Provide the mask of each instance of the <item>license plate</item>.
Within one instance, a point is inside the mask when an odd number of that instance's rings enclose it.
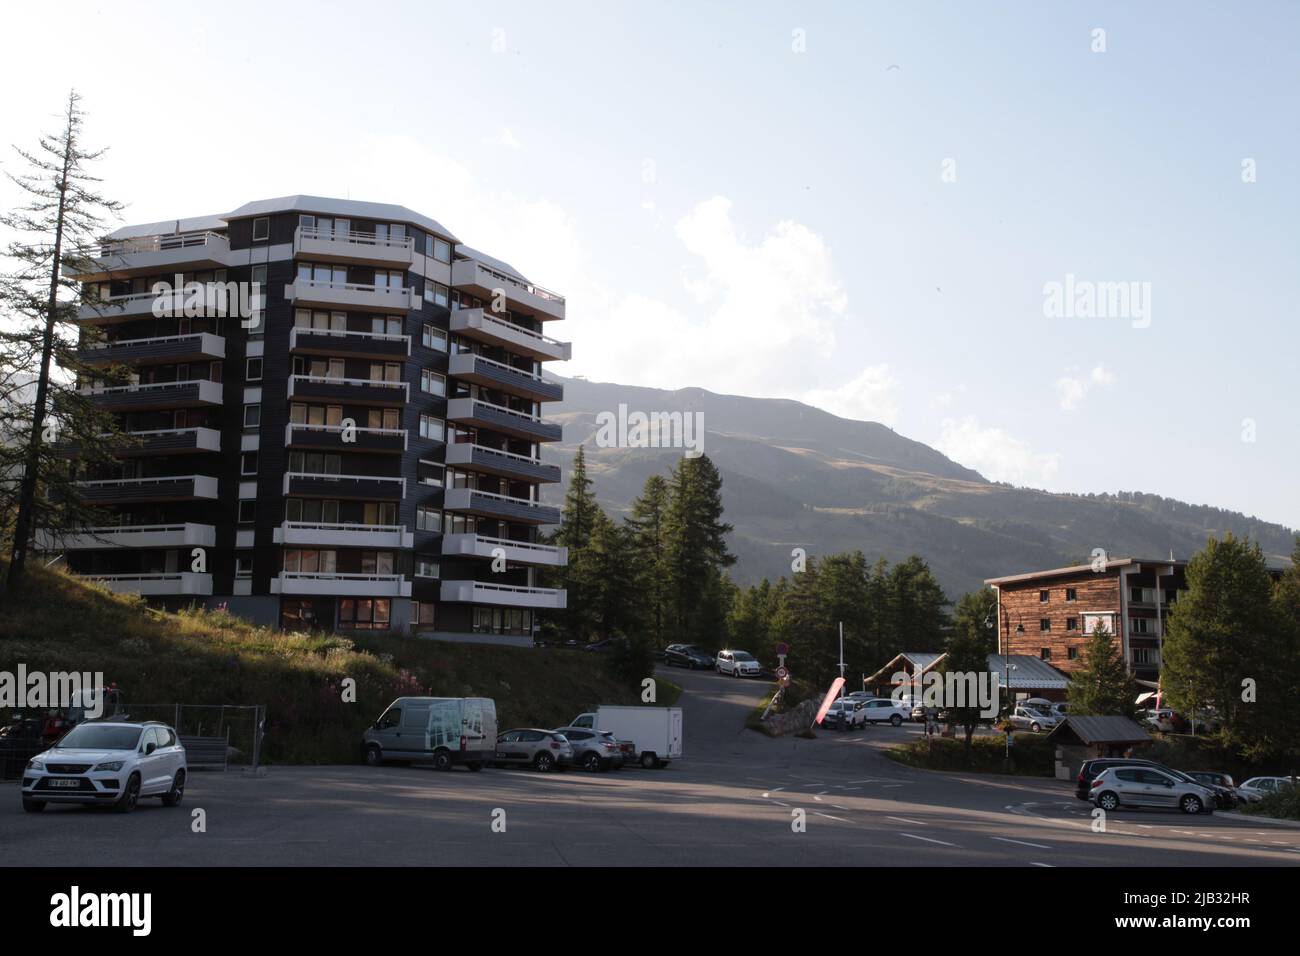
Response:
[[[49,785],[53,788],[79,788],[81,783],[79,779],[68,779],[53,779],[49,780]]]

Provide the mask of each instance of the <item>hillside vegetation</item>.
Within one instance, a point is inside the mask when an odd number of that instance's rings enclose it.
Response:
[[[361,734],[392,699],[400,695],[485,696],[496,700],[499,726],[561,726],[578,713],[600,703],[636,703],[638,697],[607,674],[602,656],[577,651],[446,644],[387,634],[356,636],[287,633],[257,627],[224,612],[191,611],[175,614],[150,608],[139,598],[114,594],[57,572],[33,568],[22,593],[6,595],[0,607],[0,670],[15,672],[20,662],[30,671],[103,672],[105,682],[118,685],[133,716],[171,719],[173,704],[265,704],[268,710],[263,762],[302,763],[352,762],[358,759]],[[344,679],[356,681],[356,703],[343,703]]]

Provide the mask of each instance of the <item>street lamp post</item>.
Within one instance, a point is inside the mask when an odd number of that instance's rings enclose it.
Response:
[[[1004,719],[1009,722],[1012,714],[1011,679],[1011,673],[1015,668],[1009,663],[1010,637],[1010,629],[1009,616],[1004,607],[1003,611],[1004,627],[1003,653],[1004,657],[1004,675],[1006,686],[1006,707]],[[1004,732],[1005,742],[1005,763],[1007,772],[1011,772],[1011,759],[1010,750],[1012,731],[1012,727],[1009,723]],[[1018,620],[1016,631],[1017,635],[1023,635],[1025,631],[1022,619],[1018,613]]]

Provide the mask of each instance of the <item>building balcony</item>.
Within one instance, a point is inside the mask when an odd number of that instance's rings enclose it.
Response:
[[[536,442],[558,441],[562,436],[562,426],[558,423],[548,422],[537,416],[513,410],[506,407],[470,398],[453,398],[448,401],[447,420]]]
[[[165,572],[161,573],[100,575],[73,575],[81,580],[102,584],[117,593],[128,593],[152,596],[184,595],[209,596],[213,594],[212,574],[208,573],[180,572]]]
[[[478,472],[518,480],[541,483],[560,482],[562,470],[557,466],[543,463],[540,459],[469,443],[454,443],[446,446],[445,463]]]
[[[188,380],[184,381],[104,387],[98,384],[81,388],[80,394],[89,398],[97,407],[111,411],[132,411],[165,410],[182,408],[221,405],[223,400],[223,383],[206,380]]]
[[[449,329],[454,333],[541,361],[550,360],[567,360],[571,358],[571,344],[556,340],[494,316],[480,308],[452,310]]]
[[[289,348],[291,352],[339,357],[374,358],[389,359],[404,358],[410,355],[410,335],[360,331],[330,330],[296,326],[290,330]]]
[[[307,375],[291,375],[288,381],[288,397],[306,400],[313,399],[347,404],[388,406],[407,404],[410,386],[405,382],[394,382],[381,379],[357,379]]]
[[[411,583],[401,575],[391,574],[368,574],[284,571],[270,581],[271,594],[373,597],[411,597]]]
[[[226,236],[211,231],[199,231],[188,233],[150,236],[108,241],[101,244],[97,254],[83,265],[83,270],[71,273],[71,277],[84,281],[98,282],[116,278],[222,268],[227,266],[230,255],[229,243]]]
[[[285,287],[285,299],[297,306],[318,306],[328,308],[352,308],[403,314],[420,307],[420,299],[410,287],[397,288],[363,284],[323,282],[300,278]]]
[[[514,607],[559,610],[565,609],[567,604],[567,592],[562,589],[555,589],[492,584],[475,581],[441,581],[440,600],[447,602],[470,603]]]
[[[497,389],[535,401],[542,402],[563,400],[563,384],[546,381],[539,375],[472,353],[463,352],[451,356],[449,360],[449,374],[458,379],[474,383],[486,388]]]
[[[190,475],[158,477],[81,481],[76,483],[82,499],[91,504],[167,501],[214,500],[218,497],[218,479],[212,476]]]
[[[466,488],[448,488],[444,493],[444,509],[468,513],[484,517],[531,524],[557,524],[560,520],[560,512],[558,508],[525,499]]]
[[[532,285],[473,259],[460,259],[452,262],[452,286],[468,291],[483,299],[495,298],[498,289],[503,292],[508,302],[521,311],[537,315],[541,320],[564,319],[566,303],[564,297],[538,286]]]
[[[86,528],[73,533],[57,533],[44,529],[37,530],[35,547],[43,551],[75,551],[125,548],[148,549],[216,547],[216,530],[214,525],[181,523],[172,525],[111,526]]]
[[[387,549],[413,548],[413,534],[400,525],[393,526],[340,523],[296,522],[287,520],[273,530],[273,539],[276,544],[314,548],[323,547],[353,547]]]
[[[308,260],[370,265],[386,268],[410,266],[413,260],[413,239],[409,236],[401,238],[380,237],[370,233],[326,230],[300,227],[294,231],[294,257]]]
[[[401,454],[407,447],[407,431],[403,429],[392,429],[361,427],[346,429],[341,425],[321,425],[290,423],[285,428],[285,446],[296,449],[312,449],[334,451],[351,451]]]
[[[372,500],[400,500],[405,497],[405,478],[401,477],[286,472],[283,479],[283,494],[287,496],[323,498],[338,498]]]
[[[567,548],[467,533],[463,534],[445,534],[442,540],[442,555],[448,556],[477,557],[487,559],[496,559],[498,549],[509,563],[560,567],[567,566]]]
[[[191,427],[193,428],[138,431],[127,433],[139,442],[124,448],[117,453],[119,457],[147,457],[187,453],[219,452],[221,448],[221,433],[217,429],[206,427]]]
[[[137,366],[225,359],[225,338],[208,333],[196,333],[187,335],[167,336],[95,343],[76,350],[76,359],[88,366],[132,365]]]
[[[77,319],[90,324],[112,324],[136,320],[153,314],[154,304],[158,297],[152,292],[134,294],[110,297],[98,300],[85,300],[78,308]]]

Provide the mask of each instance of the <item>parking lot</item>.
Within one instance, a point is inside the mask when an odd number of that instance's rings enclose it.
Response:
[[[148,800],[131,816],[78,808],[51,808],[41,815],[23,814],[16,785],[0,787],[0,841],[7,864],[186,865],[580,865],[806,864],[1111,866],[1294,865],[1300,862],[1300,830],[1210,816],[1134,811],[1111,814],[1105,834],[1092,832],[1089,805],[1075,799],[1069,781],[935,773],[900,767],[881,754],[889,744],[921,732],[917,725],[822,733],[815,739],[771,739],[743,728],[743,719],[767,688],[765,683],[673,669],[668,676],[683,686],[686,755],[666,769],[540,774],[524,769],[438,772],[424,767],[272,767],[260,778],[239,773],[193,774],[183,807],[167,810]],[[207,832],[193,832],[195,809],[202,810]],[[792,832],[795,811],[803,811],[805,832]]]

